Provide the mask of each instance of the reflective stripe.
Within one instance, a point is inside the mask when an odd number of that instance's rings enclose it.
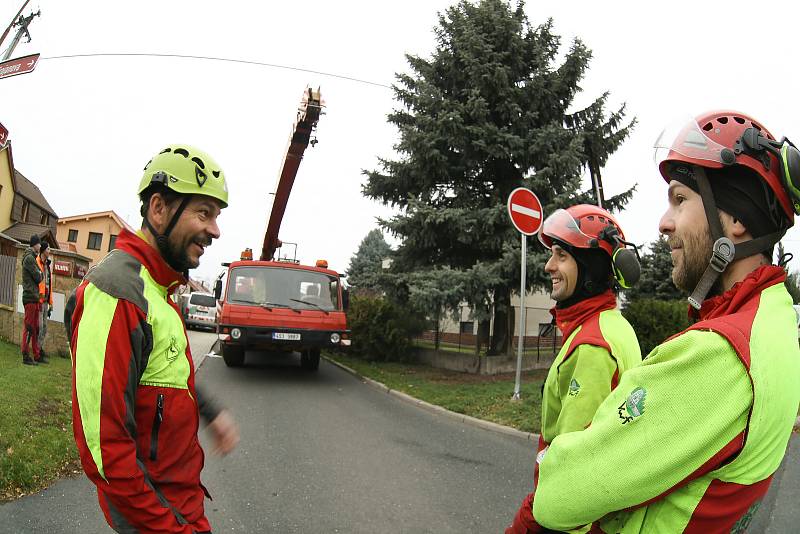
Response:
[[[100,476],[105,480],[100,438],[100,417],[103,376],[106,352],[106,345],[118,300],[101,291],[90,283],[85,288],[83,296],[83,313],[77,332],[75,363],[75,384],[83,431],[87,446]]]
[[[148,362],[139,383],[143,385],[152,385],[182,389],[188,389],[188,383],[191,370],[189,360],[187,356],[187,339],[180,314],[168,301],[167,288],[158,284],[143,265],[138,272],[144,283],[144,296],[148,304],[147,315],[147,321],[151,327],[153,335],[153,345]]]

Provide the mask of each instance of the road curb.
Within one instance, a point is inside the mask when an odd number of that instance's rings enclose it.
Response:
[[[384,384],[362,375],[353,369],[324,355],[324,359],[372,387],[410,404],[434,414],[444,416],[466,424],[528,441],[538,442],[539,434],[520,431],[510,427],[448,410],[440,406],[429,403],[397,390],[390,389]]]
[[[198,361],[195,365],[195,370],[199,369],[207,358],[207,357],[210,352],[218,352],[219,346],[219,339],[217,339],[211,346],[208,350],[198,357]]]

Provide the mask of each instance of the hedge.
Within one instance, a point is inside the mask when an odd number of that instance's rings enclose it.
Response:
[[[396,303],[384,297],[361,295],[352,297],[348,314],[348,323],[351,331],[352,345],[350,352],[364,359],[372,361],[407,361],[412,357],[411,340],[423,331],[425,324],[422,314],[414,311],[407,306]]]
[[[630,323],[637,335],[643,356],[647,355],[656,346],[669,337],[687,328],[690,324],[688,316],[688,303],[684,300],[678,300],[666,301],[650,299],[642,299],[629,302],[625,307],[622,313]]]

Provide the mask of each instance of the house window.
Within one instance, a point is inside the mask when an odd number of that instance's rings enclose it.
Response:
[[[116,248],[115,246],[116,242],[117,236],[112,234],[110,237],[109,245],[108,250],[110,251]]]
[[[69,231],[68,238],[68,242],[72,242],[73,243],[77,242],[78,236],[78,230],[76,229],[70,229]]]
[[[461,321],[460,324],[460,333],[465,334],[472,334],[474,330],[474,321]]]
[[[45,226],[49,224],[49,216],[46,212],[42,212],[40,220],[40,224],[45,225]]]
[[[87,248],[93,250],[100,250],[102,242],[102,233],[89,232],[89,236],[88,241]]]
[[[22,201],[22,206],[21,221],[23,222],[27,222],[28,213],[29,209],[29,203],[26,199]]]

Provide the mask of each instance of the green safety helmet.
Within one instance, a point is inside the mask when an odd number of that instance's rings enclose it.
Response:
[[[212,157],[205,152],[189,145],[170,145],[161,151],[145,166],[143,176],[136,193],[140,194],[153,183],[159,183],[178,193],[186,195],[198,194],[215,198],[221,202],[223,208],[228,206],[228,191],[224,173]]]

